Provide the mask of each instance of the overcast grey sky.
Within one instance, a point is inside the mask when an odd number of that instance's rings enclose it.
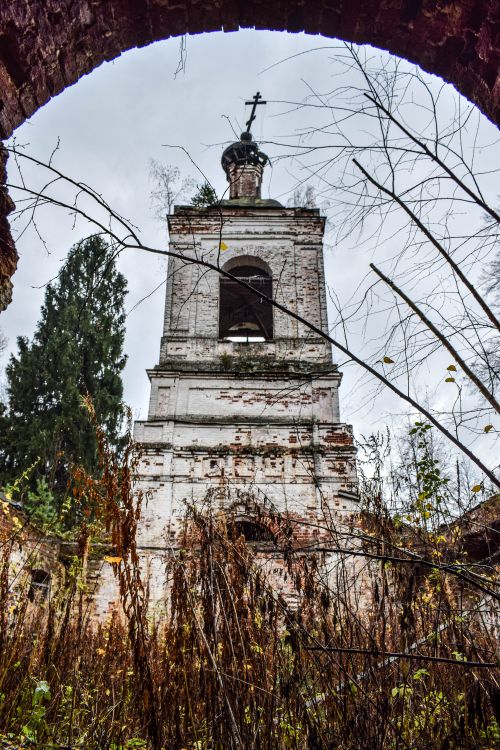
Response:
[[[205,173],[220,195],[227,188],[220,164],[222,145],[241,132],[248,115],[243,102],[259,89],[269,104],[259,108],[254,138],[269,142],[265,148],[272,161],[266,172],[264,194],[286,203],[301,176],[307,174],[301,158],[279,159],[285,149],[274,144],[311,125],[311,113],[286,104],[310,96],[312,90],[328,93],[337,85],[340,71],[334,60],[341,55],[340,43],[318,37],[270,32],[241,31],[188,37],[183,69],[175,74],[180,62],[180,39],[170,40],[127,52],[115,61],[104,64],[46,105],[15,133],[16,140],[42,159],[47,159],[59,141],[56,161],[58,169],[92,186],[105,197],[109,204],[139,227],[145,244],[166,247],[166,229],[154,218],[150,203],[151,185],[147,177],[150,157],[180,167],[182,174],[202,181]],[[32,227],[17,241],[21,261],[14,279],[14,301],[0,319],[0,327],[9,338],[9,350],[14,352],[16,335],[32,336],[44,294],[44,285],[55,276],[70,246],[91,230],[59,209],[47,208],[38,213],[38,228],[46,243],[46,251]],[[126,349],[129,358],[125,373],[125,397],[137,418],[146,415],[149,388],[145,370],[158,362],[164,300],[164,286],[138,305],[165,277],[166,263],[154,256],[130,252],[118,261],[129,283]],[[343,301],[361,288],[374,252],[351,237],[332,248],[332,233],[326,253],[327,281]],[[380,426],[389,412],[402,411],[401,405],[385,394],[377,399],[376,407],[367,404],[366,391],[358,391],[356,372],[348,367],[340,394],[343,420],[353,422],[358,433]],[[441,96],[456,107],[456,94],[449,86]],[[387,242],[378,261],[394,252],[394,243]],[[494,129],[484,122],[485,136],[494,139]],[[180,148],[188,150],[199,171]],[[331,226],[335,226],[335,208],[330,213]],[[301,142],[307,144],[309,136],[305,132]],[[380,52],[382,62],[389,57]],[[292,56],[286,63],[275,64]],[[338,179],[333,172],[328,179]],[[363,346],[360,338],[354,345]]]

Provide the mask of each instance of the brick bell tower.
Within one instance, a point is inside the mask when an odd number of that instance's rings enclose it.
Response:
[[[248,130],[222,154],[222,165],[229,183],[229,197],[218,205],[201,208],[177,205],[168,219],[171,250],[183,257],[169,260],[163,334],[158,365],[147,372],[152,384],[148,420],[135,423],[135,438],[143,447],[142,486],[151,493],[140,524],[139,543],[152,575],[152,598],[160,599],[165,553],[177,546],[186,502],[201,504],[213,488],[221,488],[217,503],[235,519],[235,526],[256,548],[256,555],[277,559],[275,522],[266,521],[269,508],[289,514],[299,544],[321,542],[321,533],[313,524],[344,524],[357,508],[355,457],[351,427],[340,421],[338,393],[341,377],[332,361],[331,345],[262,298],[230,279],[196,264],[197,259],[207,260],[243,280],[266,297],[273,298],[322,329],[328,329],[322,245],[325,222],[318,209],[284,207],[277,201],[260,197],[262,178],[267,160]]]

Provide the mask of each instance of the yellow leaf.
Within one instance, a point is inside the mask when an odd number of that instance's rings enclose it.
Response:
[[[486,433],[490,432],[493,428],[493,425],[489,424],[484,427],[484,432]]]
[[[445,382],[451,382],[449,383],[455,382],[455,378],[451,377],[449,377],[445,379]]]
[[[383,361],[384,364],[392,364],[395,362],[390,357],[386,356],[384,356]]]
[[[103,561],[113,564],[118,564],[122,561],[122,557],[116,556],[105,556]]]
[[[448,372],[449,371],[451,371],[456,372],[457,370],[456,366],[452,364],[447,367]]]
[[[481,491],[482,488],[480,484],[473,486],[471,489],[472,492],[476,493],[480,491]]]
[[[223,252],[229,249],[229,246],[225,243],[222,241],[221,240],[219,247],[220,251]]]

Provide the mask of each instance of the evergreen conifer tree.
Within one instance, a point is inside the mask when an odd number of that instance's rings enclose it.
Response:
[[[126,360],[123,351],[125,328],[124,298],[126,293],[126,280],[116,267],[112,250],[100,236],[92,236],[72,248],[56,280],[47,287],[40,319],[31,342],[24,337],[18,338],[19,355],[11,357],[6,369],[7,379],[7,403],[0,418],[0,485],[12,481],[30,466],[34,467],[30,477],[34,486],[43,477],[60,504],[67,493],[68,470],[71,463],[79,463],[92,473],[97,471],[97,455],[94,431],[82,406],[82,396],[89,395],[93,402],[98,420],[105,428],[111,443],[118,446],[123,415],[121,374]]]
[[[212,186],[206,181],[201,185],[197,185],[197,191],[191,200],[191,205],[197,208],[203,208],[211,206],[215,206],[219,204],[219,201],[216,193]]]

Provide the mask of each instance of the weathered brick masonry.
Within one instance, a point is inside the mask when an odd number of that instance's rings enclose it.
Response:
[[[65,577],[65,568],[62,562],[61,541],[56,537],[47,535],[42,531],[32,526],[22,508],[16,503],[11,502],[4,494],[0,492],[0,548],[1,552],[0,569],[4,573],[3,566],[7,565],[8,591],[8,617],[12,616],[16,611],[20,601],[27,597],[36,605],[44,601],[57,591]]]
[[[237,284],[194,262],[201,258],[252,284],[324,331],[328,327],[323,258],[324,219],[317,209],[285,208],[276,201],[260,199],[261,167],[256,172],[250,163],[251,180],[245,179],[246,161],[265,157],[238,143],[225,152],[228,180],[238,179],[238,190],[231,188],[232,199],[209,208],[177,207],[169,218],[170,248],[182,257],[169,259],[164,322],[159,364],[148,373],[152,385],[148,419],[135,425],[135,438],[143,447],[140,485],[150,498],[143,511],[138,537],[144,567],[152,574],[151,600],[161,606],[165,598],[165,559],[182,544],[186,503],[201,507],[211,495],[217,511],[233,517],[248,540],[256,544],[255,556],[267,567],[280,588],[286,575],[282,552],[274,540],[273,514],[285,513],[294,527],[294,545],[315,547],[323,537],[331,539],[324,526],[346,528],[357,511],[355,456],[351,427],[340,422],[338,392],[341,376],[333,362],[330,344],[258,294],[248,293]],[[103,614],[113,601],[113,581],[109,575],[96,592],[96,608]]]
[[[55,95],[106,60],[111,60],[125,50],[177,35],[221,30],[232,31],[245,27],[317,34],[380,47],[419,64],[423,69],[441,76],[453,84],[495,122],[500,122],[500,7],[497,0],[332,0],[268,0],[248,0],[243,3],[226,0],[202,3],[195,0],[24,0],[4,0],[0,5],[0,138],[7,138],[17,126]],[[17,260],[5,218],[10,207],[4,196],[0,197],[0,310],[8,303],[10,292],[9,281]]]

